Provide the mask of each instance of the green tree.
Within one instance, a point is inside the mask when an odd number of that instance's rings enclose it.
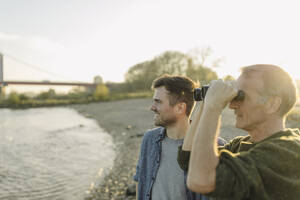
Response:
[[[54,99],[56,97],[56,93],[54,89],[50,89],[46,92],[43,92],[38,95],[37,96],[38,99],[44,99],[42,100],[50,99]]]
[[[3,101],[4,100],[6,95],[5,89],[6,88],[2,86],[2,88],[0,85],[0,101]]]
[[[207,84],[212,80],[217,79],[218,79],[216,72],[215,72],[209,68],[208,67],[204,67],[200,65],[191,65],[193,66],[189,66],[186,73],[186,76],[190,77],[191,79],[200,83],[202,84],[200,85]]]
[[[222,79],[225,81],[231,81],[236,79],[232,76],[230,75],[229,75],[226,76]]]
[[[25,94],[20,94],[19,97],[20,100],[23,101],[28,100],[30,98]]]
[[[19,104],[20,103],[20,99],[17,93],[13,91],[9,94],[9,95],[7,100],[9,104]]]
[[[98,101],[99,100],[107,100],[109,97],[109,90],[105,84],[98,84],[93,94],[93,98]]]
[[[209,60],[210,57],[212,53],[212,49],[208,47],[207,48],[199,49],[195,49],[191,50],[188,54],[189,55],[188,66],[186,71],[186,75],[195,81],[200,82],[202,86],[204,84],[208,84],[211,80],[218,79],[217,73],[211,69],[219,66],[219,63],[223,60],[221,59],[217,59],[210,61]]]
[[[213,70],[206,66],[207,58],[210,54],[210,49],[204,49],[200,57],[192,55],[186,54],[176,51],[167,51],[160,55],[149,61],[142,62],[135,65],[129,69],[125,76],[125,83],[127,87],[128,91],[132,91],[143,90],[141,91],[149,90],[154,79],[164,74],[177,75],[185,75],[191,78],[196,81],[200,81],[202,84],[207,83],[212,80],[218,78],[217,74]],[[217,66],[220,60],[216,60],[210,65]]]
[[[136,65],[135,65],[129,69],[125,76],[125,80],[127,87],[128,90],[131,91],[140,90],[144,90],[150,85],[152,84],[148,82],[151,82],[154,78],[156,73],[155,66],[151,65],[149,61],[145,61],[147,62],[140,63]]]
[[[167,51],[162,54],[149,61],[142,62],[135,65],[129,69],[125,76],[125,82],[127,87],[130,91],[143,90],[149,90],[154,79],[161,75],[165,74],[178,75],[184,75],[188,64],[188,57],[187,55],[177,51]]]

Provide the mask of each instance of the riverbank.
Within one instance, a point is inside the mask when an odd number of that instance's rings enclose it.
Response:
[[[129,199],[127,200],[135,199],[135,196],[131,196],[125,197],[128,186],[134,184],[132,177],[135,172],[135,167],[137,160],[141,141],[144,131],[153,127],[153,113],[149,110],[152,99],[132,99],[130,100],[125,100],[109,102],[95,103],[80,105],[81,104],[67,106],[75,109],[80,113],[87,117],[95,119],[102,128],[112,136],[117,149],[116,150],[117,154],[115,159],[113,168],[102,175],[105,175],[103,183],[92,190],[87,200],[96,200]]]
[[[153,113],[149,110],[153,99],[130,99],[126,100],[108,102],[84,104],[70,105],[68,107],[75,109],[84,116],[95,119],[102,128],[113,137],[113,140],[116,146],[117,155],[114,161],[114,166],[107,172],[102,174],[104,179],[102,183],[93,189],[89,195],[85,200],[134,200],[136,196],[126,196],[126,191],[128,187],[135,184],[132,178],[135,172],[135,167],[137,162],[140,145],[143,134],[147,129],[154,128],[153,121]],[[232,110],[228,109],[225,109],[222,114],[221,136],[228,141],[238,135],[244,135],[247,133],[234,127],[235,117]],[[288,125],[288,127],[293,127],[293,125]]]

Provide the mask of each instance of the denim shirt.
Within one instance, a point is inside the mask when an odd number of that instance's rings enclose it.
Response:
[[[166,130],[162,126],[157,128],[153,129],[146,132],[141,143],[139,159],[136,169],[136,173],[134,176],[134,180],[138,182],[138,200],[151,200],[151,190],[157,174],[160,162],[160,158],[162,149],[162,141],[166,135]],[[187,199],[190,200],[207,200],[208,198],[203,195],[192,192],[186,187]],[[186,172],[185,174],[185,182],[186,180]]]

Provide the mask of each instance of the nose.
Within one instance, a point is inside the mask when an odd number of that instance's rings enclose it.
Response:
[[[156,111],[156,108],[153,103],[150,108],[151,111]]]
[[[240,101],[232,100],[229,105],[229,108],[232,109],[237,109],[239,107],[240,103]]]

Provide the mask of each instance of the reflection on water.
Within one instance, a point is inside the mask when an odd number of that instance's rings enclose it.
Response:
[[[63,108],[38,108],[40,109],[18,110],[0,109],[0,199],[10,200],[21,199],[31,200],[40,199],[66,199],[70,200],[83,199],[92,182],[99,180],[102,172],[111,167],[115,156],[113,148],[112,138],[108,135],[98,126],[94,120],[84,118],[75,111],[71,109]]]

